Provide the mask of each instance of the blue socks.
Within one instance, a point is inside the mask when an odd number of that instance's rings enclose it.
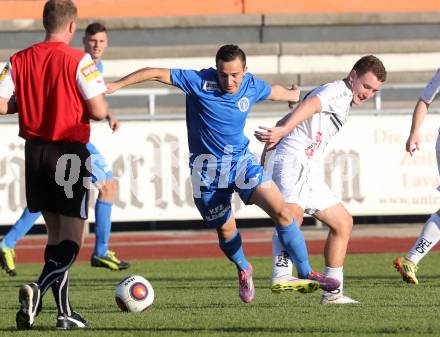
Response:
[[[23,212],[21,216],[14,225],[7,233],[4,237],[2,241],[2,248],[15,248],[16,242],[22,238],[32,227],[41,214],[41,212],[31,213],[27,207],[26,207]]]
[[[281,243],[287,251],[295,266],[298,272],[300,278],[307,278],[307,276],[312,269],[309,263],[307,249],[305,241],[303,234],[296,224],[295,220],[288,226],[286,227],[279,226],[281,225],[276,225],[276,229],[278,234],[279,239]]]
[[[220,247],[226,256],[236,265],[238,270],[245,270],[249,269],[249,264],[244,255],[242,245],[242,240],[239,231],[236,231],[234,235],[229,240],[225,240],[219,237],[219,243]]]
[[[97,199],[95,207],[95,248],[94,255],[101,257],[106,256],[108,249],[108,244],[110,236],[111,228],[111,217],[112,203]]]

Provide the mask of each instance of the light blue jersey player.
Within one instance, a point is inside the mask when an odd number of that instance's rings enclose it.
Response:
[[[120,260],[116,257],[114,252],[108,249],[108,245],[111,229],[111,212],[116,190],[116,183],[104,157],[92,143],[87,143],[87,149],[89,150],[92,160],[92,174],[91,178],[93,183],[97,186],[99,193],[95,206],[95,247],[91,259],[91,265],[94,267],[102,267],[114,270],[121,270],[129,267],[128,263]],[[1,241],[0,262],[2,267],[10,276],[16,276],[15,257],[14,249],[17,243],[32,227],[41,214],[40,212],[32,213],[26,207],[19,219],[7,233]],[[101,58],[107,45],[107,35],[105,26],[99,23],[92,23],[86,29],[83,40],[85,51],[91,55],[99,71],[103,74],[103,65]],[[109,114],[108,121],[110,128],[115,132],[119,127],[119,121]]]
[[[195,203],[205,222],[208,226],[217,230],[220,247],[224,253],[237,267],[239,279],[239,295],[242,301],[249,304],[255,297],[255,290],[252,277],[253,268],[244,255],[241,238],[231,207],[231,196],[235,190],[246,204],[256,204],[265,211],[274,221],[282,242],[298,269],[301,277],[310,279],[299,280],[292,289],[310,293],[319,287],[318,281],[330,283],[336,280],[322,278],[320,274],[313,272],[308,261],[308,255],[303,235],[290,215],[280,192],[248,150],[249,141],[244,134],[245,119],[254,104],[266,99],[295,102],[299,100],[299,91],[296,87],[289,90],[277,85],[270,86],[247,72],[245,53],[236,45],[224,45],[218,51],[216,57],[216,69],[192,70],[153,68],[143,68],[113,83],[108,84],[109,93],[128,85],[144,81],[157,81],[178,87],[186,94],[186,115],[193,193]]]
[[[231,197],[234,190],[238,193],[245,204],[249,203],[250,196],[257,186],[270,179],[248,149],[249,140],[243,133],[246,119],[252,105],[259,101],[266,99],[272,92],[270,85],[246,72],[236,93],[225,93],[217,83],[217,71],[211,68],[199,71],[175,69],[171,69],[171,80],[174,86],[181,88],[187,95],[187,114],[188,142],[191,155],[190,160],[194,201],[207,225],[215,229],[227,222],[231,214]],[[204,109],[198,113],[198,108],[203,103]]]

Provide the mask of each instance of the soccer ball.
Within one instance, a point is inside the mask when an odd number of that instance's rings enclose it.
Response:
[[[135,276],[130,276],[124,279],[118,284],[116,288],[115,299],[118,306],[122,311],[129,312],[142,312],[148,309],[152,304],[154,300],[154,290],[152,286],[149,281],[142,277],[137,275],[133,275]]]

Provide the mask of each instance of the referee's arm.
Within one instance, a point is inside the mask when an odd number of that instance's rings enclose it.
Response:
[[[105,102],[104,94],[100,94],[98,95],[93,97],[87,100],[86,101],[87,108],[91,119],[96,120],[101,120],[107,117],[108,115],[108,105],[106,101]]]

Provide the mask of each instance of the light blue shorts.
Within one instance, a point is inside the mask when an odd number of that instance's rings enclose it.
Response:
[[[112,173],[104,157],[93,144],[89,142],[86,146],[90,154],[91,158],[91,168],[92,170],[91,175],[91,179],[92,183],[103,182],[109,180],[113,177]]]
[[[237,192],[242,200],[246,204],[250,204],[250,198],[257,187],[263,183],[271,179],[264,170],[262,166],[256,163],[250,156],[245,164],[232,163],[227,186],[218,187],[220,175],[217,170],[217,175],[213,183],[208,186],[199,186],[200,191],[193,191],[194,202],[208,227],[212,228],[216,228],[226,223],[230,217],[231,211],[231,200],[233,192]]]

